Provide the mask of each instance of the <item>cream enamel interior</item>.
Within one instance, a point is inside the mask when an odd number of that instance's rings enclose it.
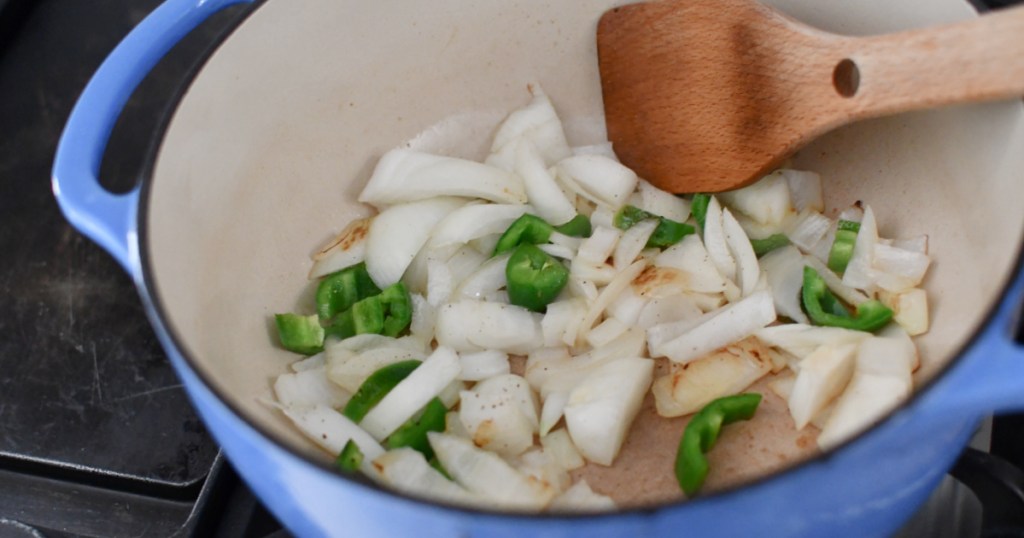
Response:
[[[271,314],[302,309],[309,299],[309,286],[302,292],[312,252],[350,220],[369,213],[353,201],[379,155],[403,142],[454,155],[481,157],[498,120],[528,99],[527,83],[538,81],[555,102],[573,144],[593,143],[604,136],[594,42],[596,20],[613,1],[547,2],[536,0],[457,2],[271,0],[258,9],[214,54],[181,101],[160,148],[149,195],[146,238],[156,292],[170,325],[195,365],[243,415],[305,452],[314,450],[258,399],[270,396],[271,380],[297,357],[274,346]],[[933,330],[920,340],[925,376],[946,362],[972,332],[1000,290],[1019,251],[1024,220],[1024,117],[1020,101],[953,108],[860,123],[828,135],[796,156],[795,166],[822,173],[830,206],[839,208],[861,198],[876,208],[884,237],[928,234],[935,263],[926,282],[932,303]],[[957,0],[858,1],[780,0],[771,2],[798,19],[837,33],[869,34],[952,21],[972,15],[971,7]]]

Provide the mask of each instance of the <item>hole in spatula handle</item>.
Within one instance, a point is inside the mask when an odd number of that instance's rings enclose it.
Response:
[[[856,63],[849,59],[844,59],[835,66],[833,73],[833,84],[836,90],[841,96],[849,98],[854,96],[858,92],[860,74]]]

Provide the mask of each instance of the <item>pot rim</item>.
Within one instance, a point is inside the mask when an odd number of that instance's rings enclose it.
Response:
[[[649,514],[679,509],[691,504],[714,502],[780,479],[800,469],[829,462],[838,454],[875,432],[878,428],[914,406],[967,355],[983,336],[986,328],[997,319],[1001,303],[1000,299],[1024,270],[1024,240],[1019,244],[1012,267],[994,295],[990,305],[973,331],[958,347],[950,359],[898,406],[859,433],[831,449],[808,458],[792,461],[770,473],[693,498],[618,509],[610,512],[585,513],[567,512],[507,512],[470,507],[421,497],[384,487],[361,475],[346,475],[339,472],[326,460],[311,457],[257,421],[251,420],[243,410],[228,398],[209,373],[198,367],[199,362],[173,324],[154,278],[148,219],[155,165],[171,122],[185,96],[212,56],[254,12],[265,4],[268,0],[254,0],[208,47],[188,71],[165,106],[145,152],[139,176],[139,195],[135,225],[138,232],[135,239],[138,249],[138,274],[135,281],[140,294],[149,299],[147,309],[152,321],[163,327],[174,349],[167,351],[181,356],[183,362],[207,388],[238,419],[245,423],[267,441],[276,445],[291,456],[349,483],[425,505],[442,508],[450,512],[495,518],[554,520],[577,520]],[[963,0],[977,12],[981,11],[975,0]]]

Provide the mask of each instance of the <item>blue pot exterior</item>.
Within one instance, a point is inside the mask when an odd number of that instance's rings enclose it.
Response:
[[[203,19],[226,6],[251,0],[169,0],[134,30],[99,69],[73,112],[59,146],[53,177],[54,190],[64,214],[73,225],[109,251],[135,279],[153,326],[201,416],[240,474],[274,514],[297,536],[586,536],[670,536],[684,533],[705,536],[881,536],[893,533],[929,495],[966,444],[980,416],[990,411],[1024,407],[1024,352],[1011,339],[1011,327],[1024,294],[1024,271],[1018,270],[1005,296],[985,327],[963,351],[960,358],[929,387],[877,427],[838,450],[751,485],[682,504],[589,517],[520,516],[491,514],[443,507],[392,494],[350,480],[279,445],[237,415],[201,379],[180,351],[150,294],[140,252],[138,209],[140,189],[124,195],[110,195],[100,187],[96,176],[109,133],[131,91],[162,55]]]

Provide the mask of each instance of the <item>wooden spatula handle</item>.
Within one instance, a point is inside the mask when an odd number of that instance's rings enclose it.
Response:
[[[839,62],[834,73],[835,84],[840,94],[848,94],[853,118],[864,118],[955,103],[1009,98],[1024,96],[1024,5],[985,15],[975,20],[946,26],[904,32],[877,37],[853,38],[846,43],[848,62]]]

